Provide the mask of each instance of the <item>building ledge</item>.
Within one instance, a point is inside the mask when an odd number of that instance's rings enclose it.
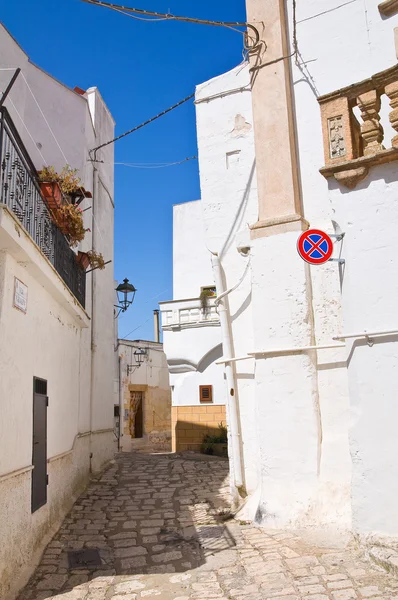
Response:
[[[5,205],[0,205],[0,251],[4,251],[10,254],[13,258],[24,266],[32,277],[45,288],[48,292],[69,314],[80,328],[88,328],[90,319],[89,316],[66,285],[58,273],[50,262],[39,249],[30,236],[21,225],[20,221],[16,217]]]
[[[341,184],[350,189],[355,188],[357,184],[367,176],[369,169],[375,166],[396,161],[398,160],[398,148],[390,148],[379,151],[375,154],[361,157],[354,159],[339,162],[325,166],[320,169],[320,173],[326,178],[334,177]]]

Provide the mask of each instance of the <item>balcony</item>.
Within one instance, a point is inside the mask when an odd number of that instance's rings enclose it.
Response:
[[[43,199],[37,181],[37,172],[5,107],[0,109],[0,203],[8,207],[15,215],[45,257],[49,260],[71,292],[83,308],[85,307],[85,295],[86,273],[76,262],[75,254],[71,249],[64,235],[53,222],[48,209]]]
[[[199,297],[194,299],[186,299],[163,302],[159,303],[161,312],[162,324],[162,329],[166,331],[200,327],[219,326],[220,323],[215,304],[215,298],[208,298],[206,308],[202,309]]]
[[[381,100],[384,95],[388,98],[391,108],[389,115],[389,120],[393,129],[398,132],[398,65],[391,68],[376,74],[366,80],[354,84],[318,98],[321,110],[324,146],[325,166],[320,169],[321,174],[326,178],[333,177],[347,188],[352,189],[367,176],[371,167],[398,160],[398,135],[393,136],[391,149],[383,146],[384,132],[381,120]],[[361,121],[357,120],[357,114]]]

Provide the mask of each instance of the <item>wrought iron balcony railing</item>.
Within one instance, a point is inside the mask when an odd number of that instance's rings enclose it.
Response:
[[[4,204],[13,212],[42,252],[53,265],[65,283],[83,307],[85,306],[85,286],[86,274],[76,261],[75,256],[63,234],[53,222],[48,209],[43,199],[37,181],[37,172],[17,131],[6,109],[3,106],[0,110],[0,204]]]

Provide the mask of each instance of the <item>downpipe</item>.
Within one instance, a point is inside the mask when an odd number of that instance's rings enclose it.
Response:
[[[95,333],[96,317],[95,313],[96,309],[96,301],[95,286],[96,272],[94,269],[91,273],[91,338],[90,342],[91,358],[90,401],[90,442],[89,446],[90,452],[90,472],[92,472],[92,460],[93,456],[92,447],[93,417],[94,389],[94,370],[95,340]],[[92,211],[92,222],[91,226],[92,238],[92,250],[96,250],[96,239],[95,216],[94,214],[98,197],[98,172],[94,165],[93,170],[93,188]]]
[[[242,456],[242,442],[240,433],[239,422],[237,396],[237,386],[235,366],[233,362],[225,362],[225,374],[227,385],[227,398],[230,430],[232,446],[233,470],[234,483],[241,497],[246,495],[244,483],[244,478]],[[232,290],[225,290],[223,274],[220,260],[218,254],[212,253],[211,261],[214,275],[217,293],[216,303],[219,316],[222,336],[223,357],[225,361],[233,357],[230,317],[229,315],[227,294]]]

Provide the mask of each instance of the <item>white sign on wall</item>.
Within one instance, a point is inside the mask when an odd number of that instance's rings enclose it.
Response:
[[[14,307],[21,311],[25,313],[27,312],[27,308],[28,288],[24,283],[15,277],[14,280],[14,299],[13,303]]]

